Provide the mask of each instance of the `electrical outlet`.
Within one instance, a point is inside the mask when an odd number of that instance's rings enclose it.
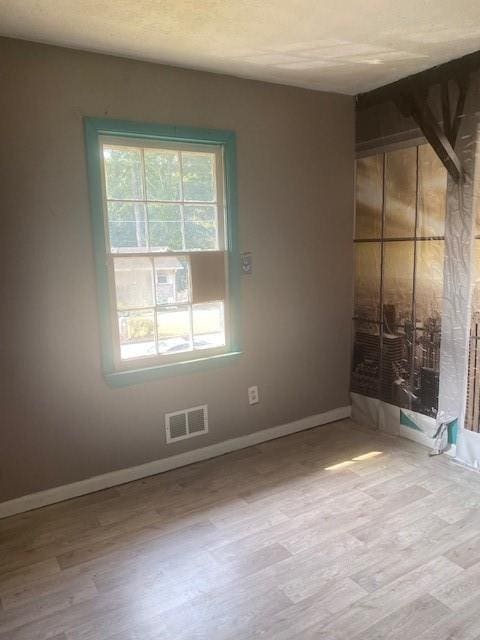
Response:
[[[250,405],[253,405],[258,403],[259,401],[258,386],[252,386],[248,388],[248,400]]]

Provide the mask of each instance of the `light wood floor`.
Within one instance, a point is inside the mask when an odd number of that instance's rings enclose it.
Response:
[[[453,464],[444,457],[429,459],[426,450],[410,442],[361,430],[347,420],[126,485],[0,521],[0,640],[254,640],[353,640],[447,640],[476,640],[480,635],[480,476]]]

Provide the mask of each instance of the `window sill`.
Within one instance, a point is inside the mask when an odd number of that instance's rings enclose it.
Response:
[[[212,356],[150,367],[114,372],[105,373],[105,379],[110,386],[116,388],[142,383],[164,377],[180,375],[203,371],[228,364],[236,360],[242,355],[242,351],[233,351]]]

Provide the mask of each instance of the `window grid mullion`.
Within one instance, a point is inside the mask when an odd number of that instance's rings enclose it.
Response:
[[[193,306],[191,302],[189,305],[189,319],[190,335],[191,349],[193,352],[194,348],[194,344],[193,325]]]
[[[178,258],[185,257],[189,257],[193,254],[220,253],[225,253],[225,251],[221,249],[211,249],[213,250],[198,251],[180,250],[176,251],[140,252],[136,252],[126,253],[122,252],[105,254],[111,259],[150,258],[162,258],[173,257]]]
[[[190,336],[191,350],[194,351],[193,332],[193,303],[192,296],[193,298],[192,285],[192,281],[191,262],[190,255],[187,256],[188,272],[188,297],[189,303],[188,301],[189,324]]]
[[[146,218],[145,221],[146,243],[147,248],[150,249],[150,233],[149,216],[147,194],[147,185],[145,163],[145,157],[144,150],[142,147],[141,154],[142,169],[143,187],[143,197],[144,195],[143,203],[145,210],[145,214]]]
[[[125,252],[112,253],[112,252],[106,255],[112,259],[126,259],[130,258],[134,259],[143,258],[164,258],[168,257],[183,258],[181,257],[190,258],[191,254],[206,253],[223,253],[223,250],[215,249],[214,250],[196,251],[184,250],[180,251],[152,251],[124,253]]]
[[[155,306],[153,311],[154,319],[154,331],[155,349],[155,353],[159,356],[158,347],[158,331],[157,308],[157,283],[156,276],[155,261],[153,256],[150,258],[152,267],[152,275],[153,295],[153,299]]]
[[[121,308],[117,308],[117,313],[141,312],[156,311],[165,311],[177,309],[179,307],[186,307],[193,306],[191,302],[177,302],[179,303],[174,303],[156,304],[155,306],[137,307]]]
[[[181,197],[180,206],[181,226],[182,242],[182,246],[183,250],[186,250],[185,233],[184,207],[184,201],[183,178],[183,158],[182,153],[183,152],[179,151],[179,156],[180,178],[180,193]]]
[[[217,200],[210,201],[204,200],[184,200],[183,198],[176,200],[166,200],[145,198],[139,199],[117,198],[105,198],[106,202],[108,203],[112,202],[113,203],[141,204],[141,203],[148,204],[168,204],[172,205],[177,204],[187,205],[210,206],[219,206],[219,201]]]

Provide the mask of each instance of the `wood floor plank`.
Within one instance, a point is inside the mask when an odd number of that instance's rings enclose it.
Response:
[[[463,570],[455,564],[440,556],[401,577],[359,600],[351,607],[339,616],[327,620],[323,626],[322,631],[331,635],[339,640],[348,640],[361,632],[365,632],[374,624],[420,597],[431,592],[437,586],[455,579]]]
[[[465,605],[446,616],[442,616],[438,621],[426,629],[423,633],[418,636],[418,640],[478,640],[480,635],[479,630],[479,621],[480,599],[477,593],[477,596],[469,600]]]
[[[480,561],[480,536],[476,535],[472,536],[465,541],[458,540],[459,544],[445,554],[449,559],[466,569],[473,566]]]
[[[368,591],[372,592],[436,556],[444,554],[448,557],[448,551],[454,547],[460,542],[474,538],[480,524],[480,514],[476,514],[466,521],[440,527],[414,544],[404,549],[392,553],[388,559],[382,558],[352,577],[359,584]]]
[[[406,638],[417,638],[422,632],[438,622],[441,619],[446,617],[450,612],[448,608],[430,595],[424,595],[419,598],[390,614],[378,622],[371,626],[365,631],[355,635],[352,640],[385,640],[386,637],[390,640],[402,640]]]
[[[0,574],[0,595],[9,590],[16,588],[20,588],[40,578],[47,576],[56,575],[60,573],[60,568],[56,559],[52,558],[47,560],[30,564],[18,569]]]
[[[64,572],[60,572],[48,577],[34,580],[32,583],[22,585],[4,592],[0,595],[4,611],[17,610],[21,607],[27,607],[31,604],[38,601],[42,598],[52,597],[56,594],[65,595],[70,599],[75,599],[80,593],[83,600],[85,598],[84,593],[96,595],[96,589],[93,580],[90,576],[76,576],[70,577]]]
[[[49,593],[43,593],[28,601],[22,604],[16,603],[14,607],[11,599],[2,599],[4,605],[4,611],[0,612],[0,634],[14,630],[18,627],[60,611],[65,610],[78,603],[82,603],[95,598],[98,594],[96,587],[91,579],[84,580],[70,584],[69,586],[63,585],[61,589],[55,590]]]
[[[451,609],[455,610],[459,609],[475,597],[480,597],[480,562],[467,568],[451,579],[433,589],[428,592]]]

